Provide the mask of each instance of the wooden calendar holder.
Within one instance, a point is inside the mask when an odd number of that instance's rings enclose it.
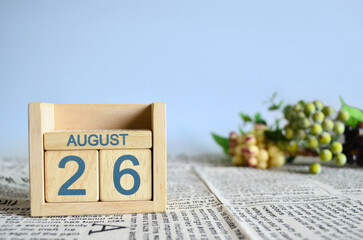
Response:
[[[31,216],[51,216],[74,215],[117,214],[128,213],[162,212],[166,210],[166,103],[139,104],[61,104],[39,103],[29,103],[29,153],[30,187],[30,194]],[[135,201],[112,201],[104,202],[100,201],[88,202],[46,202],[45,197],[45,163],[44,134],[48,132],[77,130],[108,130],[106,129],[123,130],[131,130],[144,129],[152,131],[152,199],[147,201],[143,200]]]

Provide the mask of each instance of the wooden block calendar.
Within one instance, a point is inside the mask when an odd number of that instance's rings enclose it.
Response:
[[[29,156],[31,216],[91,215],[96,214],[109,214],[161,212],[166,210],[166,107],[165,103],[140,104],[67,104],[29,103]]]

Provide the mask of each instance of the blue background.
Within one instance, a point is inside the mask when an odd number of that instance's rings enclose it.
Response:
[[[342,95],[349,104],[363,107],[363,1],[290,1],[214,1],[210,0],[188,1],[8,1],[0,0],[0,133],[0,157],[27,157],[27,102],[76,103],[150,103],[154,101],[163,101],[167,103],[168,137],[168,153],[212,153],[221,151],[210,138],[210,130],[226,135],[240,123],[238,112],[243,111],[250,114],[260,110],[270,121],[274,116],[264,111],[267,107],[261,103],[275,91],[287,102],[295,102],[302,98],[309,100],[319,99],[338,109],[340,105],[338,96]]]

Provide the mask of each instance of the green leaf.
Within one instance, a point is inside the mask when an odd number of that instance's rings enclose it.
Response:
[[[283,103],[283,100],[281,100],[277,105],[275,104],[272,105],[267,109],[273,111],[275,110],[279,110],[281,107]]]
[[[265,130],[265,134],[266,138],[275,142],[280,141],[280,140],[284,141],[286,140],[284,135],[283,134],[281,129],[278,129],[274,130]]]
[[[271,102],[273,102],[276,97],[278,93],[276,92],[274,92],[272,96],[269,100]]]
[[[272,96],[268,98],[264,101],[263,102],[264,104],[268,104],[269,103],[273,104],[275,97],[276,99],[277,93],[278,92],[274,92]]]
[[[273,111],[275,110],[278,110],[279,109],[277,105],[274,104],[272,105],[267,109]]]
[[[344,101],[342,97],[340,97],[341,105],[342,105],[341,109],[348,112],[349,114],[349,118],[345,124],[351,126],[351,127],[355,127],[359,122],[363,122],[363,111],[357,108],[347,105]]]
[[[279,110],[280,109],[284,101],[285,100],[281,100],[278,105]]]
[[[241,135],[244,135],[245,133],[241,126],[237,127],[239,128],[239,131]]]
[[[216,142],[216,143],[222,147],[225,154],[228,155],[229,155],[229,139],[216,134],[212,132],[211,134],[213,138]]]
[[[255,120],[254,120],[256,124],[261,123],[267,125],[265,120],[261,118],[261,114],[260,113],[256,113],[255,116]]]
[[[250,116],[243,113],[240,113],[240,117],[241,117],[244,123],[244,124],[248,122],[252,122],[252,118]]]

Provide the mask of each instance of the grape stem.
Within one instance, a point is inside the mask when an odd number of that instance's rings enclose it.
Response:
[[[293,157],[300,156],[318,156],[318,153],[315,151],[308,149],[303,149],[295,152],[285,151],[285,155],[290,156],[295,156]]]

